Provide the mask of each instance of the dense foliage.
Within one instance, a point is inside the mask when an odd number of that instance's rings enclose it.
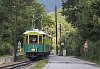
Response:
[[[66,23],[65,17],[61,15],[61,13],[62,9],[58,9],[57,12],[57,29],[58,33],[57,36],[58,40],[58,44],[60,44],[60,23],[61,25],[61,35],[62,37],[65,33],[66,35],[66,31],[72,32],[70,31],[75,31],[75,30],[71,25],[71,23],[70,25],[67,21]],[[50,26],[52,27],[48,28],[48,30],[52,32],[53,36],[53,44],[56,44],[56,32],[55,34],[56,30],[56,23]],[[47,15],[49,15],[51,20],[54,21],[55,21],[55,14],[56,13],[52,12]]]
[[[100,52],[99,54],[100,50],[100,12],[99,14],[100,10],[100,1],[98,0],[63,0],[62,3],[63,8],[62,15],[66,17],[66,21],[67,21],[72,24],[73,27],[77,28],[77,30],[76,28],[77,32],[67,33],[68,37],[67,35],[66,37],[68,41],[66,42],[67,44],[68,50],[71,46],[72,49],[70,51],[74,52],[73,51],[74,48],[74,50],[79,51],[75,53],[80,53],[80,55],[81,55],[85,54],[83,52],[83,46],[85,41],[86,41],[87,39],[89,48],[88,51],[88,57],[92,59],[100,59]],[[78,35],[75,35],[76,34]],[[72,45],[69,45],[70,44]]]
[[[2,55],[11,54],[13,47],[13,45],[14,41],[13,43],[14,26],[16,11],[17,9],[17,41],[19,41],[19,39],[22,43],[23,37],[23,32],[26,32],[24,31],[31,28],[35,28],[42,29],[42,27],[49,26],[54,23],[52,22],[54,21],[50,20],[50,17],[46,15],[46,13],[43,5],[38,3],[38,1],[37,0],[0,0],[0,55]],[[17,1],[17,3],[15,2]]]

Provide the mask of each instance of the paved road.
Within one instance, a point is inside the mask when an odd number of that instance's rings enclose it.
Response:
[[[44,67],[44,69],[100,69],[100,67],[96,64],[91,62],[78,59],[71,56],[66,57],[62,56],[58,56],[50,55],[49,59],[49,63],[45,66],[47,67]]]

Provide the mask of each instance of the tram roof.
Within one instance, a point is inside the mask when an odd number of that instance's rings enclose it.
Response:
[[[52,36],[45,33],[45,32],[37,30],[39,29],[34,29],[32,30],[28,30],[22,34],[25,34],[26,35],[31,32],[37,32],[37,33],[46,35],[52,38]]]
[[[39,31],[39,34],[47,34],[45,32],[41,31]]]

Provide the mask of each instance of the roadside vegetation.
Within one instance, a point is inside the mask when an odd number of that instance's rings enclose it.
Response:
[[[45,68],[45,65],[49,62],[45,59],[38,61],[34,67],[31,69],[43,69],[44,66]]]
[[[44,31],[47,31],[47,28],[51,26],[51,24],[55,23],[49,18],[51,17],[47,16],[43,5],[38,3],[38,0],[17,0],[18,1],[17,6],[17,42],[20,41],[21,41],[22,46],[23,44],[23,32],[25,32],[27,30],[32,28],[32,20],[33,22],[34,28],[42,29],[43,27]],[[14,38],[14,28],[15,16],[16,6],[15,8],[16,0],[4,0],[0,0],[0,10],[1,8],[0,13],[0,56],[5,55],[11,55],[13,54]]]
[[[58,43],[59,48],[60,50],[60,45],[59,47],[60,41],[60,23],[61,25],[61,32],[62,30],[61,34],[63,37],[64,33],[65,35],[67,31],[68,32],[75,31],[75,28],[72,27],[71,24],[70,24],[66,21],[64,16],[61,15],[62,9],[61,8],[57,10],[57,20],[58,26],[57,24],[58,35],[57,33]],[[52,31],[53,39],[53,46],[55,50],[57,48],[55,47],[56,45],[55,46],[56,42],[56,35],[55,31],[56,33],[55,26],[56,28],[56,23],[50,27],[50,28],[48,29]],[[52,12],[48,13],[48,16],[50,16],[50,19],[53,21],[55,21],[55,12]]]
[[[67,50],[67,55],[74,55],[84,58],[98,62],[100,59],[100,8],[99,4],[100,6],[100,1],[98,0],[66,0],[68,1],[64,0],[62,2],[62,6],[63,6],[62,8],[63,12],[62,10],[62,15],[66,17],[66,22],[67,22],[73,26],[76,30],[75,31],[67,32],[66,33],[62,38],[62,41],[65,41],[66,45],[65,43],[66,46],[65,46]],[[85,41],[89,42],[88,43],[88,52],[85,58],[84,52],[83,50]],[[65,40],[66,37],[66,42]]]
[[[60,42],[64,42],[65,43],[63,49],[66,49],[67,51],[67,55],[75,55],[79,57],[85,58],[91,60],[97,61],[99,64],[98,60],[100,60],[100,0],[62,0],[62,9],[59,9],[57,13],[58,17],[58,44],[60,44]],[[47,14],[45,10],[43,5],[38,3],[38,1],[36,0],[18,0],[17,11],[18,11],[17,14],[17,42],[20,41],[23,45],[23,32],[27,30],[32,28],[32,20],[33,22],[34,28],[42,29],[46,32],[47,32],[52,35],[53,35],[53,45],[54,47],[56,42],[55,25],[55,17],[54,12],[49,13]],[[0,56],[7,55],[12,55],[13,53],[14,40],[13,42],[14,35],[14,25],[13,27],[15,20],[15,0],[0,0],[0,37]],[[89,42],[88,43],[88,52],[86,56],[84,54],[83,49],[85,41]],[[60,28],[59,24],[61,24],[62,28],[61,27],[62,33],[61,31],[62,37],[60,40]]]
[[[96,63],[100,65],[100,61],[95,59],[93,60],[91,60],[91,59],[87,57],[82,56],[78,57],[80,56],[76,57],[83,60],[94,62],[92,63]]]

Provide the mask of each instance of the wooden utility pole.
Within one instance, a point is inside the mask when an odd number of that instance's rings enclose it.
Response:
[[[15,3],[15,16],[14,29],[14,61],[18,60],[17,59],[16,55],[17,51],[17,17],[18,5],[18,1],[16,0]]]
[[[61,23],[60,25],[60,55],[62,55],[62,51],[61,40]]]
[[[57,38],[57,6],[55,6],[55,16],[56,28],[56,54],[58,54],[58,49]]]
[[[60,25],[60,39],[61,37],[61,23]]]

